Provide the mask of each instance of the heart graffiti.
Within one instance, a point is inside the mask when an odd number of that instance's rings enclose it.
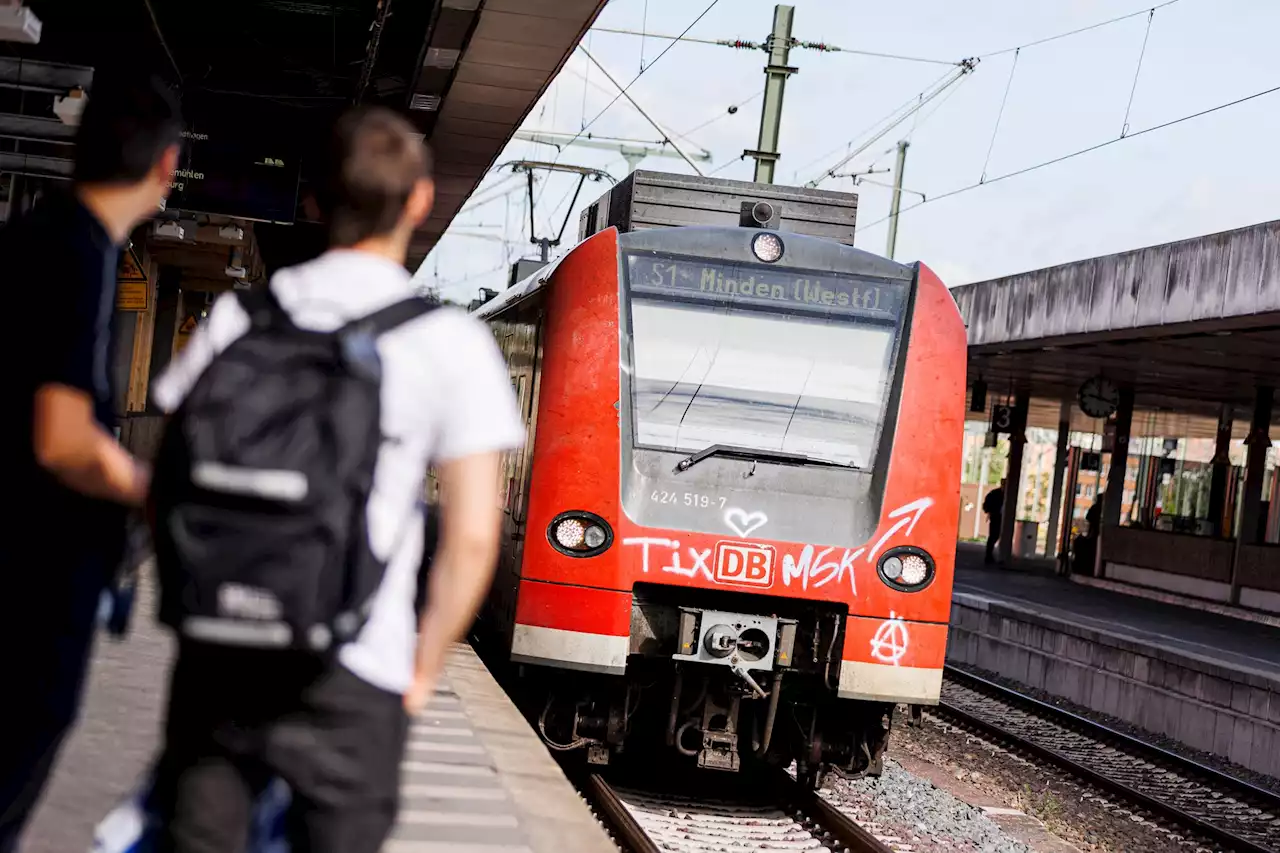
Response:
[[[767,515],[763,512],[757,511],[749,513],[738,507],[729,507],[724,514],[724,520],[727,526],[741,537],[746,538],[754,531],[765,525],[768,521]]]

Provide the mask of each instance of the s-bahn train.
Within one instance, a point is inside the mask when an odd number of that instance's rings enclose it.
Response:
[[[923,264],[900,264],[851,247],[856,196],[638,171],[583,213],[582,240],[556,264],[514,285],[475,311],[490,324],[506,358],[529,431],[526,448],[509,456],[505,473],[505,536],[500,568],[479,626],[538,693],[538,727],[553,749],[582,749],[590,763],[661,752],[698,767],[730,770],[795,762],[801,779],[814,786],[832,769],[846,775],[879,772],[896,703],[931,704],[939,699],[951,598],[964,413],[966,332],[945,285]]]

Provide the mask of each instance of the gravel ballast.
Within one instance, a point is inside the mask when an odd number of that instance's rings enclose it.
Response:
[[[823,789],[823,796],[870,831],[890,842],[896,849],[922,853],[929,851],[963,851],[967,853],[1032,853],[1031,848],[1006,836],[1003,830],[981,811],[925,780],[912,775],[891,758],[886,760],[883,774],[879,777],[854,780],[831,779]]]
[[[1207,851],[1192,839],[1121,802],[1117,802],[1059,770],[1037,763],[926,715],[922,727],[895,725],[889,754],[908,756],[947,770],[951,776],[996,801],[1035,817],[1052,833],[1085,853],[1161,853]]]

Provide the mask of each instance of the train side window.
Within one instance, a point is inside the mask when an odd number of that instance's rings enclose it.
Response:
[[[519,410],[525,422],[526,434],[524,446],[517,450],[505,452],[499,475],[499,505],[518,525],[523,523],[528,493],[536,418],[540,356],[539,348],[541,317],[532,312],[521,319],[491,321],[490,327],[508,368],[509,377]]]
[[[509,513],[519,513],[521,497],[521,476],[525,451],[523,447],[516,450],[507,451],[505,455],[505,471],[507,495],[505,503],[505,510]],[[521,374],[514,378],[513,387],[521,414],[527,412],[526,397],[527,388],[525,375]]]
[[[542,319],[540,315],[536,321],[526,324],[523,328],[525,339],[523,349],[522,371],[527,380],[524,394],[521,400],[521,410],[525,421],[526,433],[524,446],[521,450],[516,482],[517,494],[515,518],[523,524],[530,484],[532,458],[536,427],[536,417],[540,379],[541,357],[540,344]]]

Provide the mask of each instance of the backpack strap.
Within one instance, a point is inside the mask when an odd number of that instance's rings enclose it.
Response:
[[[252,325],[260,329],[276,326],[287,328],[296,328],[291,318],[281,305],[269,285],[247,290],[236,291],[235,295],[241,307],[249,317]]]
[[[440,306],[421,297],[414,296],[400,301],[356,320],[351,321],[337,331],[339,335],[358,329],[379,337],[408,322],[431,312]]]

